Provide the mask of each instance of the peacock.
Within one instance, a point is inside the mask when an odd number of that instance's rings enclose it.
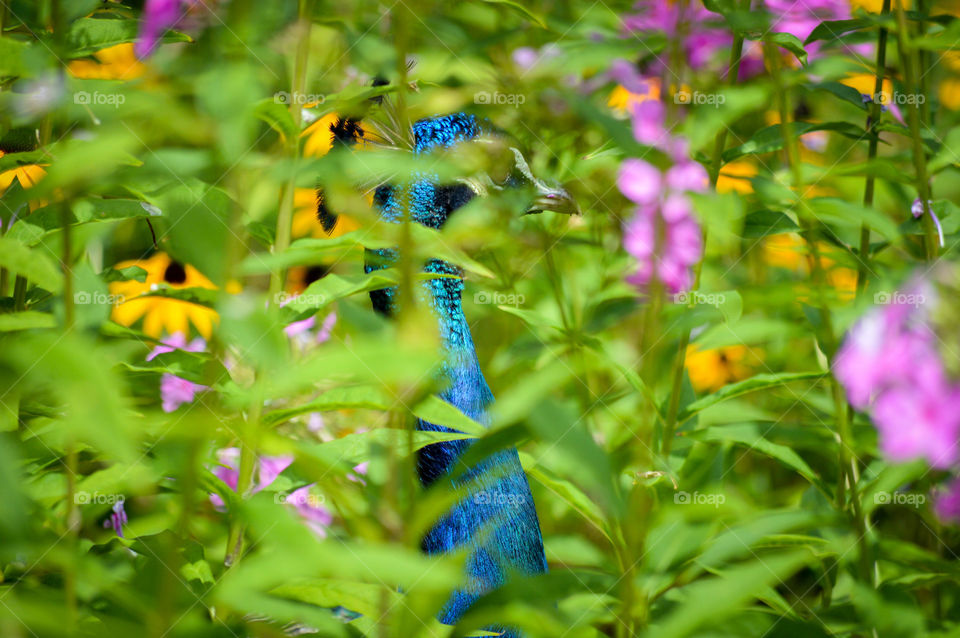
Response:
[[[468,549],[465,577],[438,614],[441,622],[454,625],[479,597],[504,584],[512,572],[531,576],[548,571],[539,521],[528,482],[515,448],[501,450],[471,467],[456,467],[473,441],[464,439],[431,444],[419,450],[416,465],[421,484],[426,488],[446,480],[451,488],[467,489],[467,495],[435,523],[422,539],[421,550],[430,555]],[[373,200],[383,221],[400,222],[404,218],[403,201],[408,202],[411,221],[439,230],[453,212],[492,189],[531,186],[537,195],[527,213],[547,211],[578,213],[576,205],[565,190],[534,178],[521,152],[500,132],[473,115],[463,112],[418,120],[411,126],[411,150],[415,155],[454,150],[461,145],[495,140],[505,146],[512,165],[498,172],[505,177],[498,181],[488,176],[440,184],[434,175],[423,175],[405,186],[382,183],[374,189]],[[437,320],[445,360],[438,373],[443,389],[439,396],[479,423],[489,424],[489,409],[495,400],[480,367],[472,335],[462,306],[463,272],[459,267],[440,259],[428,259],[424,272],[446,276],[423,280],[423,295]],[[330,127],[334,142],[350,146],[363,138],[365,122],[343,118]],[[389,317],[397,314],[399,292],[396,286],[370,292],[373,309]],[[368,273],[397,263],[397,249],[368,250],[365,269]],[[318,219],[329,233],[337,223],[337,216],[328,209],[321,194],[318,200]],[[416,423],[419,430],[445,432],[454,431],[421,419]],[[500,626],[488,628],[512,637],[518,635],[513,628]],[[387,133],[377,129],[381,138]]]

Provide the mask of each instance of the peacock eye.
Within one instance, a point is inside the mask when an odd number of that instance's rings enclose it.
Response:
[[[172,259],[170,263],[165,270],[163,278],[165,282],[173,284],[183,284],[186,280],[186,272],[184,266],[180,263]]]

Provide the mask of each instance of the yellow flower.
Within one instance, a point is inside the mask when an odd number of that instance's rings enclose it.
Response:
[[[94,52],[93,56],[97,61],[86,59],[73,60],[68,64],[68,69],[75,78],[87,79],[129,80],[139,77],[143,74],[146,68],[135,56],[133,43],[123,43]]]
[[[700,350],[696,345],[690,345],[686,350],[685,363],[692,386],[699,392],[706,391],[715,391],[732,382],[744,379],[750,374],[750,369],[743,363],[748,351],[745,346],[732,346],[707,350]]]
[[[294,195],[294,216],[292,224],[292,236],[296,238],[309,236],[317,238],[336,237],[361,227],[358,220],[339,213],[337,223],[329,234],[325,232],[317,217],[318,195],[314,189],[297,188]],[[338,113],[329,113],[311,124],[301,133],[301,137],[306,138],[303,151],[304,157],[320,157],[327,154],[332,149],[334,138],[332,128],[337,124],[339,117]],[[354,147],[357,151],[367,149],[371,137],[370,132],[364,131]],[[367,198],[372,207],[372,195]]]
[[[360,228],[360,224],[353,218],[345,215],[338,215],[337,223],[329,234],[324,231],[317,217],[318,195],[316,189],[306,188],[296,188],[294,196],[294,213],[292,225],[292,236],[296,238],[309,236],[314,238],[337,237],[346,233]],[[372,197],[370,203],[372,207]]]
[[[38,164],[26,164],[0,173],[0,195],[1,197],[16,179],[24,190],[29,189],[36,185],[47,173],[42,166]],[[28,202],[31,211],[48,205],[48,202],[44,200],[32,200]],[[0,151],[0,158],[4,155],[3,151]]]
[[[763,249],[764,261],[769,265],[791,270],[797,270],[803,265],[806,252],[802,241],[798,235],[790,233],[771,235],[764,239]]]
[[[722,167],[718,177],[716,188],[718,193],[736,192],[742,194],[748,194],[753,192],[752,183],[748,180],[757,175],[758,171],[756,165],[747,159],[738,159],[727,164]]]
[[[960,110],[960,78],[951,77],[942,81],[939,87],[939,97],[941,105],[946,108],[952,110]]]
[[[109,285],[110,292],[118,301],[113,309],[111,319],[125,326],[130,326],[143,318],[142,331],[149,336],[160,339],[163,335],[179,333],[189,336],[191,324],[203,338],[210,338],[213,323],[219,319],[217,313],[210,308],[185,301],[155,296],[142,296],[164,283],[176,289],[197,287],[216,290],[215,285],[193,266],[180,264],[161,251],[144,260],[130,260],[119,263],[113,267],[118,270],[136,265],[147,272],[144,283],[134,280],[114,282]]]
[[[841,80],[842,84],[849,86],[853,88],[863,95],[873,96],[874,92],[876,79],[874,74],[862,73],[860,74],[852,74]],[[890,79],[885,78],[882,83],[881,94],[882,95],[881,104],[890,104],[892,101],[893,90],[892,83]]]
[[[791,233],[770,236],[764,240],[763,253],[765,262],[769,265],[808,274],[810,261],[807,247],[799,235]],[[831,256],[837,250],[830,245],[822,242],[817,245],[821,256],[821,264],[825,272],[827,282],[838,294],[839,300],[851,300],[855,294],[857,274],[855,270],[838,264]],[[803,301],[809,301],[809,295],[802,293],[797,297]]]
[[[625,115],[629,113],[634,105],[649,100],[656,100],[660,99],[660,83],[659,78],[651,78],[647,80],[648,90],[644,93],[633,93],[621,85],[617,85],[611,93],[608,99],[607,105],[618,114]]]
[[[331,150],[333,143],[333,136],[331,128],[336,122],[338,118],[337,113],[329,113],[312,123],[301,133],[301,137],[306,138],[303,151],[304,156],[309,157],[321,157]]]

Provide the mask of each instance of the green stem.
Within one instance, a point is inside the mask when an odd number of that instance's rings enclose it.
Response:
[[[681,336],[672,370],[672,383],[661,446],[661,456],[667,461],[671,448],[677,423],[685,364],[686,353],[690,340],[690,330],[685,330]],[[723,126],[716,136],[709,171],[711,186],[716,187],[722,165],[722,154],[726,144],[727,127]],[[731,86],[735,85],[738,78],[744,40],[742,35],[736,34],[730,52],[730,62],[728,67],[727,84]],[[703,258],[695,266],[693,292],[698,289],[702,270]],[[707,234],[705,229],[702,236],[702,246],[706,249]]]
[[[880,120],[882,106],[877,98],[882,92],[885,70],[888,30],[882,26],[879,30],[876,57],[875,80],[873,98],[867,120],[866,129],[871,135],[868,148],[868,164],[876,158],[878,152],[879,132],[875,130]],[[861,225],[859,247],[859,260],[856,285],[856,296],[859,298],[865,288],[869,266],[870,238],[870,226],[865,223]],[[875,181],[875,176],[868,172],[866,178],[863,202],[866,208],[872,207],[874,199]],[[889,13],[891,0],[884,0],[881,15],[885,17]]]
[[[63,244],[63,261],[62,265],[64,277],[63,295],[64,307],[65,329],[68,331],[72,330],[75,319],[75,302],[73,290],[72,261],[72,219],[68,204],[65,202],[60,205],[61,211],[62,236]]]
[[[808,208],[804,198],[802,170],[796,136],[791,134],[792,124],[789,89],[782,83],[780,59],[774,45],[765,45],[766,58],[771,61],[773,70],[772,74],[780,112],[781,126],[795,193],[797,212],[809,253],[821,326],[820,347],[832,365],[838,344],[833,328],[832,314],[823,294],[826,278],[818,243],[818,232],[813,221],[815,217]],[[852,435],[849,424],[847,406],[842,388],[832,372],[829,379],[839,440],[836,506],[838,510],[845,511],[848,496],[853,510],[851,518],[858,535],[859,557],[862,579],[870,581],[870,562],[866,539],[866,531],[857,483],[857,474],[851,450]]]
[[[252,404],[250,413],[244,422],[240,443],[241,450],[236,491],[239,499],[243,500],[247,498],[253,486],[256,469],[259,430],[263,399],[260,389],[262,385],[262,379],[255,381],[256,397]],[[241,517],[242,513],[234,511],[231,515],[230,527],[228,535],[227,551],[224,561],[225,567],[230,567],[238,561],[242,555],[245,526]]]
[[[298,26],[300,30],[295,53],[289,110],[296,132],[287,139],[286,152],[293,162],[290,175],[284,189],[278,214],[273,254],[282,254],[290,245],[296,183],[296,164],[299,157],[299,133],[302,121],[302,111],[301,98],[305,93],[306,76],[311,30],[312,0],[299,0],[298,11]],[[281,266],[271,272],[269,292],[272,304],[279,304],[278,294],[282,291],[285,279],[285,269]]]
[[[917,99],[912,99],[908,105],[909,117],[909,128],[913,142],[913,158],[917,190],[923,209],[922,223],[925,231],[924,240],[926,258],[930,262],[937,257],[939,250],[939,242],[937,230],[933,221],[929,204],[931,195],[926,166],[926,155],[920,129],[920,112]],[[898,46],[904,74],[904,81],[908,94],[914,98],[918,96],[917,79],[920,74],[917,68],[916,51],[909,44],[909,36],[903,3],[899,1],[897,5],[898,37]]]
[[[26,279],[23,277],[18,275],[15,279],[14,288],[14,310],[19,312],[25,310],[26,306],[25,302],[25,298],[27,283]]]

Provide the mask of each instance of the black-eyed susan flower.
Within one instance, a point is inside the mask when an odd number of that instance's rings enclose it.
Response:
[[[156,296],[145,296],[162,284],[178,289],[199,287],[209,289],[216,289],[215,285],[193,266],[175,261],[165,253],[159,252],[146,259],[125,261],[115,265],[116,270],[133,266],[141,268],[147,272],[144,282],[133,280],[110,283],[110,292],[118,301],[113,310],[111,318],[122,325],[130,326],[143,319],[142,331],[149,336],[160,339],[163,335],[190,334],[191,327],[206,339],[211,335],[213,324],[219,317],[213,309],[186,301]]]
[[[143,76],[146,66],[138,60],[134,52],[134,45],[130,43],[124,43],[102,49],[93,53],[93,59],[84,59],[72,60],[68,65],[68,70],[72,76],[83,79],[128,80]]]
[[[750,375],[750,368],[744,363],[747,356],[747,348],[743,346],[734,346],[705,350],[700,350],[696,345],[689,345],[686,352],[685,363],[691,383],[695,390],[712,392],[718,390],[729,383],[741,380]]]
[[[35,186],[46,174],[44,167],[46,165],[34,164],[24,164],[0,173],[0,196],[2,196],[13,183],[16,180],[24,190],[29,189]],[[31,211],[45,206],[49,203],[44,200],[29,200],[29,207]],[[4,155],[3,151],[0,151],[0,158]]]

